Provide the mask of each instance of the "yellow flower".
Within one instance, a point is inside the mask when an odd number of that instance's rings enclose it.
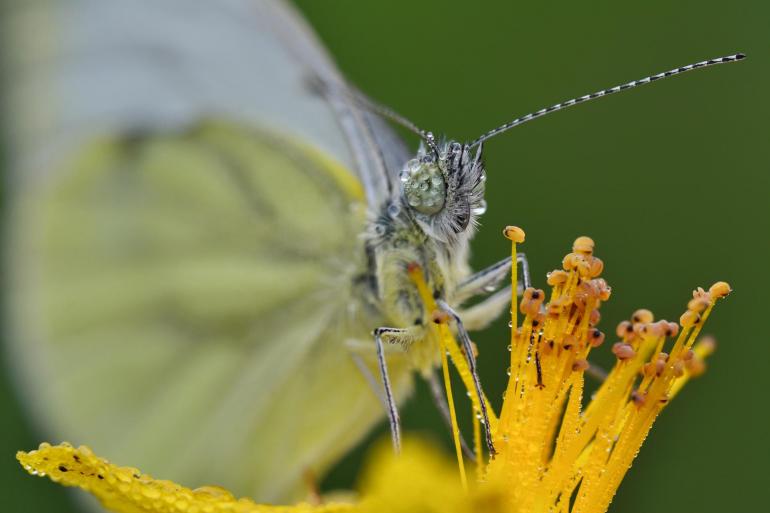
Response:
[[[600,305],[610,297],[610,288],[600,276],[604,263],[593,255],[594,241],[580,236],[560,268],[547,275],[551,293],[527,288],[517,308],[512,308],[509,382],[499,417],[488,401],[476,393],[465,356],[452,336],[444,316],[440,315],[417,266],[409,271],[435,321],[441,347],[451,411],[454,415],[446,353],[450,354],[478,415],[483,401],[487,409],[495,452],[486,463],[477,457],[476,478],[468,487],[459,444],[459,430],[453,422],[459,469],[436,450],[408,439],[399,457],[383,446],[376,451],[361,482],[360,499],[355,502],[285,506],[259,505],[248,499],[237,499],[221,488],[207,487],[191,490],[172,482],[155,479],[135,469],[115,466],[83,447],[41,445],[37,451],[17,453],[18,460],[33,475],[47,476],[65,486],[77,486],[97,496],[108,509],[121,513],[249,513],[424,512],[605,512],[659,412],[665,408],[688,380],[704,371],[704,358],[714,350],[711,338],[695,342],[717,299],[729,294],[730,286],[721,281],[706,291],[698,287],[678,323],[655,321],[650,310],[639,310],[616,328],[617,341],[611,348],[617,361],[591,399],[584,405],[583,388],[590,350],[602,345],[606,335],[597,329]],[[517,242],[523,242],[524,232],[511,226],[505,230],[515,256]],[[475,454],[481,455],[480,414],[474,425]],[[517,277],[514,269],[512,290],[517,291]]]

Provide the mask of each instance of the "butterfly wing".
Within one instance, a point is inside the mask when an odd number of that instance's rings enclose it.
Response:
[[[369,323],[353,282],[364,266],[360,237],[367,210],[387,195],[401,147],[380,121],[356,109],[344,95],[320,94],[311,86],[314,78],[341,85],[341,79],[302,21],[285,5],[270,1],[220,0],[216,2],[74,0],[70,2],[15,2],[7,19],[9,87],[6,99],[12,154],[5,263],[9,284],[6,336],[20,390],[46,436],[89,444],[116,461],[130,461],[151,473],[190,485],[219,484],[262,500],[279,500],[297,493],[303,472],[324,469],[364,435],[381,414],[379,405],[344,347],[349,339],[368,339]],[[393,367],[398,389],[403,396],[411,381],[405,367],[396,361]]]

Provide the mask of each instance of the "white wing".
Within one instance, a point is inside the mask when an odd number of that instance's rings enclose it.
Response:
[[[351,281],[363,258],[358,235],[363,227],[362,203],[374,209],[385,197],[405,153],[393,134],[377,119],[358,110],[345,96],[322,97],[312,91],[313,76],[334,85],[342,83],[331,62],[293,10],[275,1],[101,0],[33,1],[9,2],[4,28],[8,83],[4,109],[12,150],[6,267],[9,283],[7,338],[25,399],[50,436],[88,444],[117,461],[131,462],[151,473],[190,485],[221,484],[263,500],[276,500],[295,493],[304,470],[321,471],[361,437],[381,415],[378,404],[344,350],[345,337],[368,337],[368,320],[348,320],[348,308],[357,306]],[[410,387],[408,373],[394,362],[394,374],[402,394]]]

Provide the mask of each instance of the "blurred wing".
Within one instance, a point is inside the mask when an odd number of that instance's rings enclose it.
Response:
[[[363,265],[360,237],[366,211],[386,197],[402,147],[380,121],[356,109],[343,97],[321,97],[308,86],[310,76],[342,83],[333,66],[296,14],[275,1],[102,0],[40,1],[19,0],[7,4],[4,30],[8,84],[5,107],[11,154],[5,264],[9,280],[7,339],[24,398],[49,436],[89,444],[117,461],[131,461],[151,473],[191,485],[220,484],[262,500],[279,500],[297,492],[301,474],[308,470],[321,471],[361,438],[381,415],[380,407],[344,348],[347,339],[367,338],[370,327],[355,314],[361,306],[352,284]],[[395,362],[394,372],[402,395],[409,388],[409,374]]]

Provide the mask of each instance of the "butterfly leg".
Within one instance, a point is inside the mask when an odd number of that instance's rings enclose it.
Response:
[[[430,373],[426,379],[427,380],[435,403],[451,433],[453,429],[452,424],[451,417],[444,390],[437,377],[435,371]],[[476,456],[472,450],[470,449],[461,433],[460,432],[459,437],[461,448],[468,459],[474,462],[476,461]]]
[[[464,280],[458,286],[455,295],[459,303],[473,297],[495,291],[511,269],[511,258],[508,257],[486,268],[475,273]],[[522,273],[522,282],[523,288],[516,293],[520,296],[523,290],[531,286],[529,266],[527,258],[524,253],[517,253],[517,264],[521,265]]]
[[[462,310],[460,315],[464,322],[466,329],[473,331],[483,329],[499,317],[505,310],[510,308],[511,287],[509,286],[496,292],[477,304]],[[510,269],[510,257],[474,274],[459,286],[475,284],[473,289],[465,288],[466,295],[470,292],[476,295],[488,290],[505,276]],[[519,297],[523,290],[531,286],[528,262],[524,253],[518,253],[517,262],[521,265],[523,286],[518,292]],[[481,277],[485,280],[492,278],[485,283],[477,277]],[[458,302],[462,302],[463,295],[461,294]],[[479,289],[478,285],[483,285]]]
[[[390,336],[397,336],[405,334],[408,330],[402,329],[385,327],[381,327],[374,330],[373,333],[375,339],[377,356],[383,386],[385,395],[386,408],[389,419],[393,445],[397,454],[400,450],[400,421],[389,377],[382,339],[383,335]]]
[[[491,457],[496,454],[492,440],[488,415],[483,393],[476,369],[476,363],[470,338],[458,314],[444,301],[438,301],[437,304],[444,312],[454,319],[459,337],[463,347],[476,392],[479,400],[482,418],[485,430],[486,441]]]

